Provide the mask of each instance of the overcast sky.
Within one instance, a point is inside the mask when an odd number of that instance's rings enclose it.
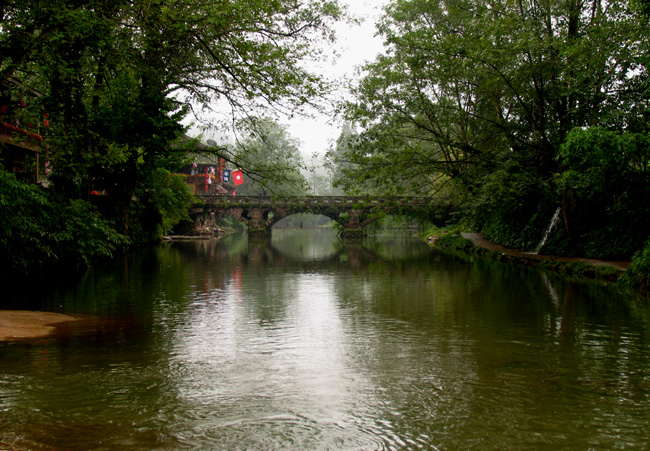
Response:
[[[340,56],[326,69],[327,75],[340,80],[344,77],[354,77],[355,67],[372,60],[382,49],[382,38],[373,37],[376,31],[375,24],[382,12],[382,8],[389,0],[340,0],[340,3],[347,5],[352,16],[357,17],[364,22],[358,25],[338,24],[337,29],[338,41],[336,45],[336,49]],[[307,119],[301,118],[288,121],[290,134],[301,141],[301,151],[306,158],[314,153],[324,154],[339,135],[342,125],[333,121],[331,116],[320,116],[313,119]]]
[[[376,32],[375,25],[384,8],[382,7],[391,0],[339,0],[339,3],[346,6],[349,15],[358,19],[361,23],[357,24],[336,23],[335,27],[338,39],[331,53],[337,52],[338,57],[326,64],[309,66],[311,70],[318,71],[319,66],[326,77],[341,81],[345,78],[353,79],[356,68],[365,62],[374,60],[376,55],[382,51],[382,39],[374,36]],[[300,151],[307,162],[314,153],[323,155],[340,134],[342,124],[337,122],[332,115],[320,115],[313,118],[279,118],[279,122],[288,125],[289,134],[301,142]],[[219,143],[232,141],[232,135],[222,133],[217,130],[211,131],[203,130],[195,123],[190,129],[190,136],[202,134],[204,142],[211,138]],[[342,92],[335,95],[341,96]]]

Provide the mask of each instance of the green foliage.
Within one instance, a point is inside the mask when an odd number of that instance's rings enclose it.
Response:
[[[242,222],[228,215],[225,215],[218,218],[217,221],[218,226],[223,230],[227,232],[244,232],[248,230],[247,226]]]
[[[422,236],[426,238],[433,235],[435,236],[439,236],[450,233],[459,234],[461,233],[462,227],[458,225],[448,225],[440,227],[434,225],[426,230],[422,235]]]
[[[613,259],[628,258],[647,241],[650,227],[650,139],[645,135],[633,133],[618,133],[595,127],[587,129],[575,129],[568,136],[559,153],[561,172],[557,181],[557,187],[562,196],[568,231],[568,238],[575,241],[576,252],[592,257]]]
[[[524,172],[517,164],[513,164],[508,167],[494,172],[484,177],[482,185],[473,197],[469,198],[462,208],[463,217],[468,221],[472,229],[480,230],[488,240],[510,247],[522,249],[533,249],[539,242],[543,236],[543,232],[548,226],[554,213],[558,206],[555,194],[548,184],[541,184],[528,172]]]
[[[466,239],[459,235],[448,234],[442,236],[437,244],[441,247],[453,250],[464,251],[466,252],[469,249],[473,248],[474,246],[471,240]]]
[[[278,195],[306,195],[307,182],[300,171],[304,166],[299,148],[299,142],[288,133],[286,127],[267,117],[250,117],[237,123],[237,131],[243,135],[238,141],[229,159],[233,164],[246,169],[245,184],[237,186],[237,195],[259,195],[266,191]]]
[[[331,223],[331,228],[336,232],[339,237],[344,235],[345,230],[345,224],[339,221],[333,221],[332,225]]]
[[[436,245],[443,248],[453,250],[467,252],[474,249],[475,247],[472,241],[463,237],[460,232],[456,230],[448,233],[443,233],[440,237],[436,242]]]
[[[628,72],[629,65],[647,49],[628,45],[630,39],[648,40],[649,30],[632,12],[626,2],[618,2],[606,10],[593,15],[586,3],[571,2],[539,4],[491,3],[475,0],[452,0],[439,2],[408,0],[391,3],[378,28],[386,43],[386,52],[365,67],[367,74],[356,90],[357,100],[346,106],[348,117],[366,128],[357,139],[357,152],[348,152],[355,173],[347,175],[388,187],[397,184],[402,189],[426,189],[440,176],[456,179],[469,189],[479,186],[483,175],[497,169],[514,154],[519,165],[535,168],[540,177],[548,178],[556,169],[555,153],[572,127],[598,123],[621,127],[621,111],[631,111],[643,99],[641,94],[625,88],[644,77]],[[399,180],[387,176],[388,169],[399,175]]]
[[[38,187],[20,182],[11,174],[0,170],[0,228],[4,231],[0,236],[0,253],[4,256],[0,265],[0,270],[7,275],[34,271],[38,269],[45,269],[55,264],[67,264],[75,268],[89,267],[96,258],[110,257],[127,245],[128,239],[113,230],[111,224],[102,219],[96,209],[88,203],[80,200],[70,200]]]
[[[326,90],[325,83],[302,64],[303,58],[318,56],[317,42],[327,42],[331,37],[329,23],[342,16],[336,1],[303,2],[298,0],[279,2],[206,2],[189,0],[173,3],[141,1],[130,2],[120,1],[99,3],[83,0],[73,3],[54,0],[46,3],[28,0],[2,4],[3,25],[0,31],[0,79],[14,74],[23,80],[24,90],[35,88],[44,94],[39,106],[49,113],[51,126],[48,132],[54,169],[52,178],[57,189],[72,197],[81,197],[91,189],[107,190],[124,221],[128,218],[129,201],[137,188],[149,179],[149,173],[158,168],[174,170],[185,155],[172,145],[183,131],[181,121],[189,112],[188,103],[209,104],[230,104],[231,118],[245,117],[262,105],[292,112],[304,105],[315,102]]]
[[[566,252],[601,257],[629,256],[648,236],[647,206],[646,144],[649,128],[647,105],[650,29],[647,18],[639,15],[632,1],[611,2],[606,9],[588,2],[507,2],[493,3],[474,0],[407,0],[390,3],[377,29],[386,42],[384,53],[364,67],[366,74],[354,91],[356,98],[344,106],[348,121],[361,129],[357,134],[349,124],[329,156],[339,173],[339,180],[349,192],[413,193],[442,197],[463,208],[459,218],[495,242],[519,248],[535,248],[558,206],[563,208],[562,221],[548,247]],[[593,139],[580,147],[572,130],[596,126],[626,132],[612,144],[612,151],[592,150]]]
[[[89,267],[95,259],[102,257],[113,257],[117,251],[124,249],[128,241],[125,237],[115,231],[112,224],[104,220],[90,203],[80,200],[70,200],[60,211],[61,217],[66,219],[62,220],[64,231],[58,238],[58,247],[65,249],[65,253],[70,253],[70,258],[80,262],[85,267]]]
[[[40,122],[47,111],[50,127],[42,131],[47,139],[52,187],[68,199],[88,199],[92,190],[107,194],[92,201],[126,233],[138,242],[151,240],[183,218],[189,197],[181,181],[168,177],[184,160],[188,149],[179,144],[184,128],[182,124],[192,105],[202,105],[212,120],[214,116],[209,105],[229,105],[230,119],[246,117],[263,106],[293,113],[305,105],[316,103],[327,89],[326,83],[303,64],[303,58],[319,57],[317,44],[331,40],[329,24],[342,16],[336,1],[252,1],[208,2],[192,0],[173,2],[116,0],[107,2],[80,0],[75,2],[26,0],[3,2],[0,8],[0,80],[15,76],[22,81],[21,92],[0,92],[0,96],[24,95],[34,88],[42,94],[19,119]],[[94,211],[82,209],[84,203],[56,200],[49,194],[29,191],[28,201],[7,197],[2,201],[18,210],[44,208],[37,216],[12,214],[11,233],[16,242],[3,239],[6,246],[11,246],[15,265],[43,264],[64,259],[59,244],[74,238],[82,240],[77,251],[81,260],[110,253],[117,241]],[[50,235],[51,217],[58,217],[48,207],[55,204],[74,217],[94,218],[86,223],[97,224],[97,229],[83,229],[83,222],[60,220],[62,229]],[[259,175],[279,183],[286,181],[298,186],[302,181],[298,171],[284,171],[267,164]],[[106,237],[106,249],[98,241],[100,236]],[[19,221],[34,222],[33,230]]]
[[[650,170],[650,139],[642,134],[630,133],[617,133],[597,127],[585,129],[574,129],[568,136],[561,148],[558,156],[562,171],[557,183],[560,190],[570,190],[583,201],[592,202],[600,202],[607,196],[615,200],[624,195],[639,182],[644,182]]]
[[[137,222],[141,227],[141,233],[150,234],[141,238],[145,242],[158,240],[180,222],[189,219],[188,211],[195,199],[188,186],[182,177],[175,175],[164,169],[157,169],[151,173],[149,181],[145,184],[146,188],[137,190],[136,195],[138,205],[136,209],[139,213],[139,218]]]
[[[623,286],[627,288],[648,292],[650,289],[650,241],[648,241],[640,250],[636,252],[632,259],[630,266],[621,278],[619,283]]]

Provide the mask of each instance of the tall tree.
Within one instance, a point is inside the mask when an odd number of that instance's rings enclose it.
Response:
[[[313,101],[324,91],[324,81],[306,69],[303,60],[316,55],[315,37],[332,38],[327,25],[341,15],[335,0],[242,1],[157,0],[113,1],[86,0],[41,2],[36,0],[18,1],[6,0],[0,9],[4,21],[0,33],[0,76],[15,74],[39,87],[45,94],[44,109],[49,113],[51,146],[56,186],[71,196],[84,196],[91,187],[106,190],[124,225],[128,225],[130,203],[137,187],[146,182],[157,168],[175,169],[187,149],[172,145],[184,130],[180,122],[192,106],[199,104],[206,108],[226,102],[233,117],[245,116],[263,106],[289,112]]]
[[[573,0],[483,2],[476,0],[406,0],[390,2],[377,30],[385,39],[385,53],[364,67],[367,74],[356,88],[356,99],[347,105],[348,119],[359,123],[364,128],[357,141],[340,159],[348,162],[345,179],[351,183],[360,178],[386,190],[427,194],[450,188],[465,195],[478,226],[486,226],[496,235],[508,229],[509,235],[498,237],[509,244],[530,245],[536,230],[560,203],[556,182],[560,167],[557,153],[572,129],[598,125],[612,130],[647,131],[647,91],[642,87],[647,79],[647,43],[650,39],[650,27],[631,1],[614,2]]]
[[[641,42],[648,37],[648,32],[626,2],[574,1],[485,2],[473,0],[408,0],[390,3],[378,29],[386,43],[386,53],[365,67],[368,74],[356,90],[358,101],[348,105],[349,117],[365,126],[357,151],[348,155],[362,167],[371,169],[383,183],[395,186],[394,178],[385,176],[392,170],[407,176],[400,189],[426,188],[431,182],[431,173],[436,172],[459,181],[471,191],[479,188],[482,173],[494,171],[508,161],[534,172],[533,178],[547,181],[557,170],[556,152],[569,131],[575,127],[596,124],[623,128],[629,126],[631,113],[639,99],[629,91],[630,83],[644,68],[635,63]]]

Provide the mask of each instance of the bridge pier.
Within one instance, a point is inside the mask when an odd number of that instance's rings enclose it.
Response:
[[[357,240],[361,239],[365,236],[365,232],[361,223],[361,216],[363,211],[359,209],[349,209],[342,217],[342,219],[346,220],[346,223],[338,222],[343,226],[343,230],[340,234],[341,238],[348,240]]]
[[[258,207],[254,207],[249,210],[249,214],[250,218],[249,223],[249,229],[255,230],[264,228],[264,215],[262,210]]]
[[[246,224],[249,230],[257,234],[270,232],[270,228],[281,219],[294,213],[307,213],[320,214],[330,217],[340,225],[342,230],[341,235],[344,239],[359,239],[365,235],[364,228],[385,213],[394,212],[401,214],[435,217],[440,213],[448,216],[449,208],[431,205],[430,199],[413,197],[395,198],[382,198],[331,196],[266,198],[262,199],[256,196],[204,196],[204,202],[195,210],[202,210],[204,214],[219,216],[230,216]],[[196,213],[190,215],[195,217]]]

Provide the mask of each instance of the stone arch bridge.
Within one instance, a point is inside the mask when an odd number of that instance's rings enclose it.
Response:
[[[196,196],[203,202],[193,205],[190,215],[197,229],[211,219],[220,216],[230,216],[246,224],[250,231],[270,231],[274,224],[282,219],[297,213],[309,213],[327,216],[341,225],[342,234],[346,237],[363,235],[363,229],[372,222],[388,214],[411,216],[440,224],[449,213],[448,204],[436,203],[429,198],[419,197],[387,197],[379,198],[338,196],[276,197],[238,196]]]

